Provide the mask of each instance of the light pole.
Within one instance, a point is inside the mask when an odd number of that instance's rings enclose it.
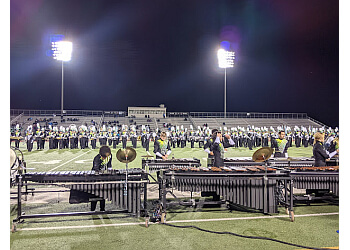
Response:
[[[63,103],[64,97],[63,93],[64,83],[64,62],[69,61],[71,60],[71,56],[73,47],[72,42],[64,41],[60,41],[56,42],[52,42],[53,57],[54,59],[62,62],[62,73],[61,92],[61,119],[63,119]]]
[[[224,68],[225,72],[224,85],[224,118],[226,118],[226,96],[227,96],[226,92],[227,78],[227,74],[226,70],[227,68],[231,68],[234,66],[235,52],[227,51],[223,49],[219,49],[217,53],[219,67],[222,68]]]

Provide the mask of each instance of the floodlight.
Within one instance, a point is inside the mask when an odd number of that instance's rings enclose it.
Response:
[[[232,68],[234,66],[235,52],[227,51],[223,49],[219,49],[217,53],[218,61],[220,69],[221,68]]]
[[[227,82],[226,70],[227,68],[231,68],[234,66],[235,52],[227,51],[226,50],[221,48],[221,49],[218,50],[217,54],[219,67],[225,69],[224,89],[224,116],[226,119],[226,80]]]
[[[52,42],[52,44],[53,58],[57,60],[64,61],[70,61],[73,48],[72,42],[66,41],[60,41],[56,42]]]

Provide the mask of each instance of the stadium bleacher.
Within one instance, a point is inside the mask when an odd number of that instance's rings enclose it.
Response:
[[[137,132],[141,132],[141,125],[148,125],[151,131],[162,130],[162,131],[167,130],[172,126],[176,127],[177,126],[185,128],[189,130],[192,124],[194,130],[198,130],[198,126],[202,127],[205,125],[211,128],[221,128],[226,127],[229,129],[233,127],[245,127],[249,126],[270,128],[271,126],[275,128],[279,126],[288,126],[292,128],[295,126],[313,127],[318,128],[324,126],[323,124],[307,116],[303,116],[296,118],[287,114],[283,117],[271,118],[254,118],[257,117],[261,117],[261,115],[242,118],[206,117],[194,117],[189,115],[184,117],[146,118],[124,116],[120,117],[115,115],[104,115],[103,111],[94,113],[90,113],[83,111],[74,115],[75,112],[68,112],[62,120],[60,115],[56,115],[53,110],[49,116],[47,111],[42,114],[35,114],[35,112],[16,112],[11,110],[11,126],[18,124],[24,129],[36,122],[42,127],[50,125],[59,127],[62,126],[67,127],[71,124],[75,124],[76,126],[85,125],[94,125],[97,127],[104,125],[109,126],[113,126],[125,124],[129,126],[132,125],[137,125]]]

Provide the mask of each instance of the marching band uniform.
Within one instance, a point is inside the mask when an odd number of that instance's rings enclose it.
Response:
[[[137,147],[137,133],[136,135],[135,131],[131,131],[130,134],[130,139],[132,143],[132,147],[135,148]]]
[[[210,153],[212,149],[212,146],[214,142],[213,138],[209,138],[204,145],[204,150],[207,154],[208,152],[208,164],[209,164],[209,161],[211,161],[212,164],[214,160],[214,155],[211,155]],[[213,159],[211,160],[209,160],[209,159]]]
[[[96,142],[97,140],[96,133],[93,129],[93,127],[90,131],[89,137],[91,146],[92,149],[96,149]]]
[[[301,135],[299,131],[297,131],[295,135],[295,145],[298,149],[300,147],[301,143]]]
[[[59,136],[58,134],[57,138],[59,141],[59,149],[63,149],[63,138],[64,140],[63,136],[63,132],[62,129],[59,133]]]
[[[25,139],[27,144],[27,148],[28,152],[31,152],[33,148],[33,144],[34,138],[32,131],[32,127],[31,125],[29,126],[28,127],[26,131],[26,135]]]
[[[280,157],[285,158],[283,157],[288,157],[287,151],[288,147],[288,141],[285,139],[283,139],[277,138],[276,141],[274,157],[276,158]]]
[[[50,126],[48,134],[49,142],[49,149],[54,149],[54,132],[52,130],[51,126]]]
[[[160,138],[156,140],[154,144],[154,151],[153,151],[156,155],[156,159],[162,159],[162,156],[168,155],[168,157],[171,153],[171,151],[170,142],[168,140],[164,140],[164,141]]]
[[[182,132],[181,130],[180,136],[180,140],[181,148],[184,148],[186,145],[186,135],[183,130]]]
[[[149,152],[149,148],[150,136],[151,136],[149,132],[147,132],[145,136],[145,140],[144,143],[146,151],[147,152]]]
[[[128,135],[126,131],[123,131],[121,136],[122,138],[122,148],[125,149],[126,147],[127,142],[128,138]]]
[[[171,137],[170,136],[171,143],[171,145],[174,149],[176,147],[177,139],[176,134],[173,130]]]
[[[72,130],[70,130],[70,134],[69,138],[70,144],[70,149],[74,149],[75,147],[75,138],[74,131]]]
[[[108,146],[112,146],[113,137],[112,133],[112,129],[110,126],[108,129],[107,138]]]
[[[39,150],[41,145],[41,139],[40,135],[41,131],[38,129],[37,131],[36,129],[35,136],[35,140],[37,144],[37,150]]]
[[[253,148],[252,149],[253,145],[253,134],[250,130],[247,135],[247,143],[249,150],[252,150]]]
[[[118,140],[118,135],[116,131],[113,131],[112,134],[112,141],[113,149],[116,149],[117,144]]]
[[[18,148],[19,148],[20,141],[21,137],[21,133],[19,129],[16,129],[15,136],[15,147]]]
[[[195,138],[193,130],[192,132],[191,130],[189,138],[191,146],[191,148],[194,148]]]
[[[67,148],[68,150],[69,146],[69,128],[68,126],[65,130],[63,137],[63,148]]]
[[[223,136],[221,141],[219,136],[217,136],[211,147],[211,151],[213,152],[214,156],[214,164],[212,164],[216,167],[219,167],[224,166],[224,160],[223,162],[225,149],[226,148],[234,145],[232,138],[225,140],[224,138],[228,139],[227,138]]]
[[[323,144],[322,142],[318,141],[315,142],[313,149],[313,155],[315,159],[315,167],[322,167],[326,166],[326,159],[331,158],[336,154],[337,154],[337,151],[330,153],[324,149]]]

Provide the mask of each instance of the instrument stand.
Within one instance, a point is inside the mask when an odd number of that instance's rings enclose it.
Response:
[[[128,183],[128,163],[126,163],[126,174],[125,183],[124,192],[124,196],[127,196],[127,193],[128,189],[127,191],[128,187],[127,189]]]

